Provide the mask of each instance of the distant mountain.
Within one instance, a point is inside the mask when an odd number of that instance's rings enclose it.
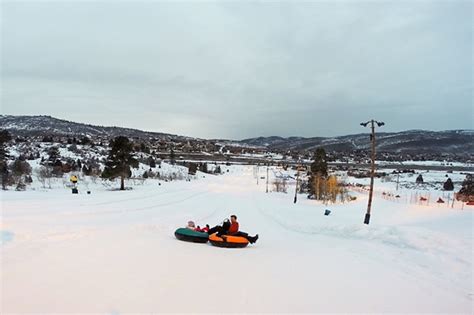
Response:
[[[107,127],[73,122],[56,118],[49,116],[22,116],[0,115],[0,128],[8,130],[14,134],[23,136],[42,135],[75,136],[103,137],[112,138],[120,135],[134,138],[150,139],[148,138],[169,139],[186,139],[186,137],[163,133],[151,132],[128,128],[116,127]]]
[[[376,136],[377,151],[407,153],[411,152],[418,153],[451,153],[474,154],[474,130],[462,130],[440,131],[439,132],[418,130],[391,133],[377,133]],[[242,140],[241,142],[257,146],[264,146],[271,150],[313,150],[319,147],[323,147],[329,151],[350,152],[356,150],[365,150],[370,148],[370,136],[367,134],[357,134],[337,137],[314,137],[310,138],[296,137],[285,138],[272,136],[273,137],[261,137]]]
[[[20,116],[0,115],[0,129],[8,129],[13,135],[26,136],[58,135],[69,136],[82,136],[112,138],[120,135],[134,138],[168,140],[183,142],[190,140],[204,141],[206,140],[163,133],[145,131],[127,128],[97,126],[63,120],[48,116]],[[378,152],[409,153],[474,154],[474,130],[431,131],[415,130],[392,133],[377,133],[377,148]],[[239,141],[227,140],[211,140],[227,146],[260,147],[273,151],[282,151],[297,150],[301,151],[312,150],[323,146],[327,151],[350,152],[357,150],[365,150],[370,148],[370,139],[368,134],[356,134],[337,137],[291,137],[285,138],[276,136],[252,138]]]

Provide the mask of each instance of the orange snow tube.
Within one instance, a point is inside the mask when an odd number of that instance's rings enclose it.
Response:
[[[247,239],[243,237],[237,236],[224,235],[220,237],[216,233],[209,236],[209,240],[210,242],[213,246],[229,248],[241,248],[245,247],[250,243]]]

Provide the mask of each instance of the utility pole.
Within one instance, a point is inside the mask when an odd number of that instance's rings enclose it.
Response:
[[[399,184],[399,180],[400,170],[397,170],[397,180],[396,191],[398,191]]]
[[[256,171],[257,177],[256,175],[257,179],[257,186],[259,183],[259,168],[258,163],[256,167]]]
[[[376,123],[378,127],[385,125],[384,122],[379,122],[372,119],[373,120],[367,121],[369,122],[362,123],[359,125],[366,127],[370,124],[371,128],[371,133],[370,137],[371,143],[371,163],[370,184],[369,197],[366,215],[365,214],[364,224],[369,224],[370,220],[371,212],[371,208],[373,196],[373,191],[375,171],[375,158],[376,154],[375,149],[375,125]]]
[[[269,178],[269,163],[267,163],[267,170],[266,174],[267,172],[266,179],[266,193],[268,193],[268,188],[269,180],[268,176]]]
[[[295,190],[294,203],[298,202],[297,201],[298,183],[299,185],[299,166],[297,166],[297,172],[296,183]]]

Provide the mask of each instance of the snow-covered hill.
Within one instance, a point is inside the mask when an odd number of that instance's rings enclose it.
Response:
[[[350,152],[358,150],[367,150],[370,146],[369,134],[359,134],[336,137],[313,137],[309,138],[299,137],[291,137],[285,138],[276,136],[252,138],[239,141],[218,139],[209,140],[187,137],[163,133],[143,131],[129,128],[96,126],[68,121],[46,116],[20,116],[0,115],[0,129],[8,129],[13,135],[30,136],[59,135],[66,136],[85,136],[96,138],[110,139],[119,135],[144,140],[154,139],[158,141],[163,140],[185,143],[191,140],[203,144],[210,142],[218,143],[222,146],[249,148],[264,148],[270,150],[284,151],[293,150],[301,151],[312,150],[318,147],[324,147],[327,151],[342,152]],[[394,133],[377,133],[377,147],[378,151],[397,153],[431,153],[452,155],[453,154],[474,154],[473,130],[430,131],[416,130]]]
[[[377,147],[378,151],[391,152],[433,153],[463,153],[474,154],[474,141],[472,141],[474,134],[474,130],[461,130],[441,131],[437,132],[433,131],[413,130],[404,132],[390,133],[377,133]],[[370,138],[368,134],[357,134],[337,137],[314,137],[310,138],[296,137],[283,138],[281,137],[261,137],[242,140],[243,143],[259,146],[264,146],[271,150],[312,150],[318,147],[323,147],[330,151],[335,151],[350,152],[356,150],[365,150],[370,148]]]
[[[187,138],[164,133],[151,132],[128,128],[116,127],[107,127],[73,122],[56,118],[49,116],[22,116],[0,115],[0,129],[5,129],[14,134],[27,136],[30,135],[57,135],[76,136],[101,137],[112,138],[118,136],[123,136],[140,138],[145,139],[153,138],[160,139],[183,139]]]

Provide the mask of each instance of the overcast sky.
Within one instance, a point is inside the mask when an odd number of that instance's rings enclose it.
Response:
[[[471,1],[275,1],[163,2],[69,1],[65,3],[47,1],[15,2],[3,1],[1,7],[1,100],[2,114],[27,115],[43,114],[74,121],[104,125],[114,125],[200,137],[239,139],[264,135],[331,136],[366,132],[358,123],[373,118],[385,121],[384,131],[415,129],[443,130],[473,128],[473,6]]]

